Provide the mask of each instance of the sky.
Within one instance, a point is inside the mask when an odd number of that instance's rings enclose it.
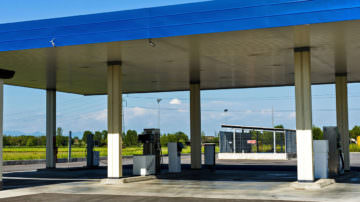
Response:
[[[261,88],[201,91],[202,121],[202,130],[208,135],[213,135],[220,130],[222,123],[252,126],[271,127],[273,121],[275,125],[282,124],[287,128],[295,129],[295,110],[294,87],[276,87],[272,88]],[[104,1],[92,0],[64,0],[58,1],[32,0],[30,5],[29,0],[1,0],[0,13],[0,23],[4,23],[78,15],[166,5],[195,2],[199,2],[201,0],[158,0],[154,1],[144,0],[108,0]],[[189,92],[171,92],[167,93],[131,94],[123,96],[124,130],[132,129],[140,132],[145,128],[158,127],[158,111],[160,106],[160,126],[162,133],[168,133],[183,131],[188,134],[190,125],[189,114]],[[46,94],[44,90],[10,86],[6,85],[4,89],[4,134],[45,134]],[[63,128],[66,133],[71,130],[76,134],[80,134],[87,129],[93,131],[106,129],[107,114],[106,96],[86,96],[57,92],[57,126]],[[312,87],[313,101],[313,124],[322,127],[336,125],[335,100],[335,85],[316,85]],[[360,84],[349,84],[349,124],[351,129],[354,125],[360,125],[360,116],[356,115],[360,112]],[[156,101],[158,97],[162,99],[159,106]],[[229,109],[225,114],[224,109]]]

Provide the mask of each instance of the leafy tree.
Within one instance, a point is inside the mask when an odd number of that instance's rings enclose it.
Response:
[[[189,140],[188,136],[184,133],[180,131],[174,134],[165,134],[161,135],[160,140],[161,145],[166,146],[167,146],[168,142],[180,142],[185,143],[189,141]]]
[[[4,146],[8,146],[9,144],[9,137],[8,136],[4,136],[3,139],[3,144]]]
[[[63,136],[63,129],[60,127],[58,127],[56,131],[56,143],[57,147],[66,146],[68,145],[68,138],[67,136]]]
[[[179,131],[180,132],[176,132],[175,135],[177,139],[177,141],[185,143],[185,142],[189,141],[189,139],[187,135],[183,132]]]
[[[29,136],[27,139],[26,144],[26,146],[31,147],[32,146],[36,146],[36,138],[34,137]]]
[[[348,132],[350,133],[350,137],[355,139],[356,140],[358,135],[359,137],[360,135],[360,126],[355,126]]]
[[[95,131],[93,141],[94,139],[94,145],[97,146],[101,146],[102,134],[101,132],[97,131]]]
[[[322,140],[323,138],[323,130],[322,132],[321,128],[314,126],[313,125],[312,130],[313,140]]]
[[[107,130],[104,130],[100,133],[102,133],[101,146],[106,146],[107,144],[107,138],[108,134]]]
[[[80,142],[79,137],[74,137],[73,140],[73,144],[76,145],[81,146],[81,140]]]
[[[275,125],[274,128],[279,128],[284,129],[284,126],[281,124],[277,125]]]
[[[56,136],[62,136],[63,134],[63,129],[60,127],[58,127],[56,131]]]
[[[134,146],[138,145],[138,136],[136,131],[134,130],[128,130],[125,136],[123,142],[125,147],[126,146]]]
[[[206,142],[206,135],[204,131],[201,131],[201,140],[203,143]]]
[[[82,139],[83,143],[86,144],[87,142],[87,136],[94,133],[91,133],[93,132],[86,130],[88,131],[84,131]]]
[[[166,134],[164,134],[160,136],[160,144],[164,146],[167,146],[168,142],[169,142],[168,137]]]
[[[46,146],[46,136],[39,136],[37,139],[37,146]]]

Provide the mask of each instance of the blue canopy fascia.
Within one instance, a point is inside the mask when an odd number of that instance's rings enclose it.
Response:
[[[215,0],[169,6],[157,7],[87,15],[50,19],[4,24],[0,24],[0,51],[9,51],[52,47],[52,39],[56,46],[65,46],[120,41],[190,35],[267,28],[319,23],[353,20],[360,20],[360,0],[250,0]]]

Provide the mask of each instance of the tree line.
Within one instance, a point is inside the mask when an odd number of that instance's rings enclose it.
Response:
[[[31,136],[27,135],[17,136],[9,136],[5,135],[3,138],[3,142],[4,146],[21,146],[36,147],[34,146],[45,147],[46,145],[46,136]],[[107,145],[107,138],[108,132],[105,130],[101,131],[97,131],[93,132],[88,130],[83,133],[82,138],[76,137],[72,137],[71,142],[72,145],[82,147],[86,146],[87,139],[88,135],[92,134],[93,136],[94,145],[99,147],[103,147]],[[185,144],[189,142],[188,135],[180,131],[173,134],[171,133],[161,135],[160,138],[161,145],[166,146],[168,142],[181,142]],[[138,141],[138,135],[137,131],[133,130],[128,130],[127,132],[122,134],[123,147],[138,146],[142,145]],[[56,147],[64,147],[68,146],[69,137],[63,135],[63,128],[59,127],[56,132]]]
[[[27,135],[17,136],[9,136],[5,135],[3,138],[3,142],[4,146],[26,146],[30,147],[37,146],[46,146],[46,136],[31,136]],[[71,142],[73,146],[83,147],[86,146],[87,135],[91,134],[93,135],[94,145],[99,147],[103,147],[107,145],[107,136],[108,132],[106,130],[93,132],[88,130],[83,133],[82,138],[76,137],[72,137]],[[175,133],[162,134],[160,137],[160,142],[162,146],[166,146],[170,142],[181,142],[184,144],[188,145],[190,140],[188,135],[180,131]],[[122,134],[123,143],[123,147],[138,146],[142,145],[138,141],[138,135],[137,131],[133,130],[128,130],[127,132]],[[63,129],[59,127],[56,132],[56,143],[57,147],[64,147],[68,146],[68,136],[63,136]],[[202,143],[214,143],[218,144],[219,140],[219,136],[206,136],[204,132],[201,133]],[[313,126],[312,131],[314,141],[323,139],[323,132],[321,128]],[[354,126],[349,132],[350,137],[356,140],[357,136],[360,136],[360,126]],[[284,128],[283,125],[277,125],[276,128]],[[269,135],[269,138],[272,138],[272,135]]]

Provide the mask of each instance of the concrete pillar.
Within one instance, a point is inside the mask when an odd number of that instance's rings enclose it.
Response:
[[[337,126],[341,136],[341,145],[343,150],[344,156],[344,167],[345,171],[349,171],[350,169],[350,162],[349,141],[349,135],[348,114],[348,103],[347,82],[347,75],[345,74],[337,74],[336,77],[336,106],[337,122]]]
[[[55,168],[56,166],[56,155],[55,151],[56,137],[56,90],[47,90],[46,93],[46,168]]]
[[[295,89],[296,111],[296,129],[297,151],[297,177],[299,182],[310,182],[314,181],[314,167],[313,148],[312,125],[312,111],[311,88],[311,71],[310,52],[310,48],[306,47],[302,48],[294,48],[295,82]]]
[[[194,83],[190,84],[190,122],[191,144],[191,168],[194,169],[201,169],[201,162],[202,164],[201,157],[201,109],[200,88],[200,84],[198,83]]]
[[[2,175],[3,157],[3,80],[0,80],[0,191],[2,188]]]
[[[121,62],[112,62],[108,64],[108,87],[107,85],[108,95],[108,178],[112,178],[114,179],[122,177],[122,77]]]

